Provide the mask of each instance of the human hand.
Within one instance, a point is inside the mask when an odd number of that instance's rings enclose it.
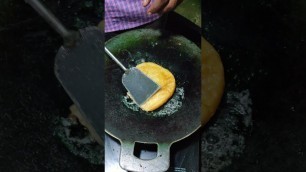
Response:
[[[161,14],[166,13],[172,10],[184,0],[155,0],[151,5],[147,11],[148,14],[158,13]],[[145,7],[149,5],[149,3],[153,0],[143,0],[143,6]]]

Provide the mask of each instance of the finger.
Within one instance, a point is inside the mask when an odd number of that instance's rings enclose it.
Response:
[[[143,6],[145,7],[149,4],[151,0],[143,0]]]
[[[148,14],[157,13],[160,11],[162,11],[163,8],[168,4],[169,0],[155,0],[154,3],[153,2],[148,10]]]
[[[179,4],[183,2],[183,0],[170,0],[167,6],[163,9],[162,13],[165,13],[175,9]]]
[[[168,4],[167,3],[166,7],[163,8],[162,13],[166,13],[174,9],[177,5],[177,0],[170,0]]]

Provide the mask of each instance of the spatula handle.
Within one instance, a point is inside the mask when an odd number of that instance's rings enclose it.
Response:
[[[57,18],[45,7],[44,6],[39,0],[25,0],[25,2],[31,5],[46,21],[63,37],[67,37],[65,36],[69,35],[69,32]]]
[[[64,40],[64,45],[67,46],[73,46],[79,36],[78,33],[67,30],[65,26],[46,8],[39,0],[25,0],[25,2],[31,5],[33,9],[41,15],[49,24],[54,29],[61,35]]]
[[[105,46],[105,51],[112,59],[113,60],[125,71],[127,70],[126,67],[113,55]]]

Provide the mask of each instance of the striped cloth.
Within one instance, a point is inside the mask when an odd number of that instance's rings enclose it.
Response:
[[[150,5],[144,8],[142,4],[143,0],[105,0],[105,28],[104,30],[106,33],[109,32],[124,30],[134,28],[153,21],[159,18],[161,16],[157,14],[148,15],[147,13],[147,9],[148,9]]]

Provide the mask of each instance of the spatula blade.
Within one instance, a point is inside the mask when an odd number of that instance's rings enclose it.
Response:
[[[124,86],[128,91],[133,100],[137,103],[135,104],[141,105],[145,102],[160,89],[159,85],[149,78],[142,72],[138,69],[134,67],[129,69],[124,73],[124,74],[122,78],[122,82]]]

